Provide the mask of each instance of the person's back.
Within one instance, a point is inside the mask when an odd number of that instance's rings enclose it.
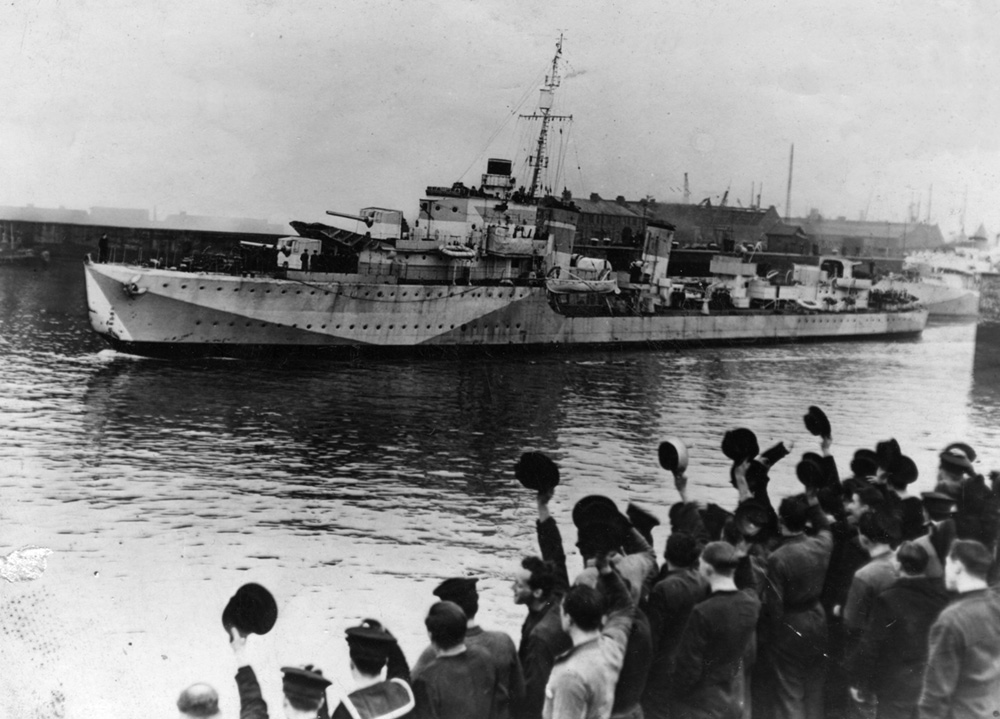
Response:
[[[957,719],[995,716],[1000,710],[1000,595],[987,585],[986,578],[993,562],[992,553],[978,541],[956,540],[950,549],[945,568],[946,588],[959,594],[958,598],[941,612],[930,633],[928,663],[924,675],[919,707],[919,718],[946,717]]]
[[[724,542],[713,542],[706,546],[700,561],[700,572],[711,585],[712,595],[695,606],[684,630],[671,673],[671,700],[670,717],[738,718],[746,709],[746,694],[747,668],[754,658],[756,630],[761,604],[754,594],[736,589],[734,576],[740,557],[735,547]]]
[[[553,668],[545,690],[544,719],[608,719],[612,711],[616,683],[621,670],[634,614],[634,607],[619,575],[607,572],[606,562],[602,568],[602,587],[609,609],[606,623],[601,627],[601,613],[604,602],[600,592],[588,586],[576,586],[567,594],[562,606],[563,624],[573,639],[573,648],[559,658]]]
[[[456,654],[436,657],[414,680],[413,687],[416,703],[416,718],[453,719],[489,718],[495,715],[497,672],[493,662],[486,650],[481,647],[467,646],[465,651]]]
[[[467,577],[455,577],[444,580],[433,592],[442,600],[453,602],[459,606],[466,615],[468,624],[465,635],[466,647],[478,647],[487,652],[497,671],[497,719],[507,719],[515,714],[515,709],[523,703],[525,689],[525,682],[517,650],[510,636],[502,632],[485,630],[476,623],[478,608],[477,578]],[[433,646],[428,646],[418,659],[413,668],[413,677],[419,676],[438,656]]]
[[[653,653],[647,680],[642,699],[642,708],[647,719],[667,718],[670,693],[669,673],[671,661],[679,643],[685,625],[695,605],[709,595],[709,586],[696,568],[700,549],[694,536],[680,532],[671,535],[668,540],[665,555],[668,571],[665,577],[655,584],[650,594],[646,612],[649,620],[653,647]]]

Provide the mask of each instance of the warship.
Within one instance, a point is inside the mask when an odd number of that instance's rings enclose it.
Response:
[[[195,261],[177,267],[96,262],[88,257],[84,266],[90,324],[114,349],[131,354],[177,358],[210,356],[264,358],[281,353],[400,352],[452,348],[477,349],[579,347],[644,347],[909,337],[922,333],[928,312],[904,292],[878,291],[867,278],[855,276],[853,262],[839,257],[820,257],[816,266],[798,265],[783,275],[773,272],[759,277],[757,264],[741,256],[720,254],[711,261],[711,277],[680,279],[667,275],[674,229],[668,222],[650,220],[638,234],[632,256],[614,263],[574,251],[578,211],[567,191],[556,197],[544,183],[552,125],[573,119],[553,113],[553,97],[560,84],[561,36],[541,89],[537,112],[521,116],[541,125],[528,157],[528,182],[518,185],[510,159],[489,158],[479,185],[429,186],[419,204],[419,217],[411,228],[400,210],[369,206],[356,213],[327,211],[339,224],[290,222],[297,235],[278,239],[274,244],[243,242],[232,260],[201,270]]]

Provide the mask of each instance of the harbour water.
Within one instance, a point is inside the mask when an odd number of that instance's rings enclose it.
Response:
[[[47,569],[37,580],[0,580],[0,712],[5,716],[170,716],[180,689],[203,680],[218,688],[225,716],[238,714],[234,664],[219,617],[229,597],[243,582],[260,582],[276,594],[280,619],[271,634],[251,639],[251,654],[272,711],[280,711],[280,665],[314,663],[338,683],[350,684],[343,630],[365,616],[379,618],[396,634],[411,661],[427,643],[422,621],[437,583],[450,575],[480,576],[481,624],[518,636],[524,610],[511,602],[510,575],[522,555],[534,552],[534,498],[513,479],[513,464],[524,449],[540,449],[559,461],[563,479],[552,506],[563,531],[571,568],[578,565],[569,510],[580,497],[599,491],[624,504],[631,499],[664,519],[677,496],[655,453],[664,436],[680,436],[690,445],[692,496],[730,507],[736,502],[719,444],[725,430],[742,425],[755,430],[763,446],[780,439],[795,441],[795,451],[772,471],[774,497],[798,491],[794,459],[816,446],[801,419],[809,404],[821,405],[832,421],[838,462],[845,473],[854,449],[894,436],[920,469],[919,491],[932,485],[938,451],[948,442],[963,440],[980,450],[982,471],[1000,467],[1000,380],[974,371],[975,324],[931,324],[919,340],[646,352],[569,352],[511,357],[449,358],[262,366],[230,361],[182,364],[125,357],[106,350],[88,328],[81,265],[67,262],[44,269],[0,267],[0,555],[28,547],[48,548]],[[667,532],[655,530],[659,554]]]

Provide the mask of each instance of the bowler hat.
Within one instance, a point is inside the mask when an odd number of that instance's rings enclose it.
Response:
[[[806,429],[813,435],[828,438],[831,434],[831,425],[825,413],[818,406],[809,406],[807,412],[803,417]]]
[[[866,477],[876,475],[878,468],[878,460],[877,453],[873,450],[861,448],[857,450],[854,455],[850,464],[850,469],[855,477]]]
[[[879,468],[886,470],[893,466],[901,454],[901,450],[899,444],[893,437],[889,439],[876,444],[876,459]]]
[[[522,454],[515,467],[515,476],[523,486],[534,491],[543,492],[550,490],[559,484],[559,473],[558,466],[547,455],[537,451],[530,451]]]
[[[817,489],[821,487],[825,484],[826,473],[823,461],[821,456],[815,453],[808,452],[803,455],[801,460],[796,467],[796,475],[800,482],[808,489]]]
[[[269,632],[275,624],[278,614],[277,605],[271,593],[261,585],[254,583],[249,583],[240,587],[228,602],[222,614],[222,622],[227,631],[231,628],[236,628],[239,633],[244,636],[251,633],[264,635]]]
[[[684,472],[688,465],[688,453],[686,445],[679,439],[671,437],[661,442],[658,449],[658,453],[660,465],[669,472]]]
[[[738,428],[726,432],[722,441],[722,452],[735,463],[741,463],[746,460],[755,457],[759,454],[759,447],[756,435],[748,428]]]

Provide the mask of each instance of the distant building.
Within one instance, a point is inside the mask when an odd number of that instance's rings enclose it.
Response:
[[[800,225],[813,242],[815,254],[838,254],[850,257],[900,257],[914,250],[940,248],[944,243],[943,235],[937,225],[918,222],[854,221],[839,217],[835,219],[826,219],[814,208],[806,218],[791,218],[787,224]]]
[[[766,231],[766,251],[773,253],[795,254],[802,255],[816,254],[813,249],[813,243],[801,226],[780,222]]]
[[[675,239],[680,248],[696,248],[700,247],[730,251],[743,244],[753,247],[760,243],[766,248],[768,232],[782,221],[773,205],[767,209],[713,206],[707,201],[697,205],[661,203],[654,204],[656,218],[673,224],[676,228]]]

